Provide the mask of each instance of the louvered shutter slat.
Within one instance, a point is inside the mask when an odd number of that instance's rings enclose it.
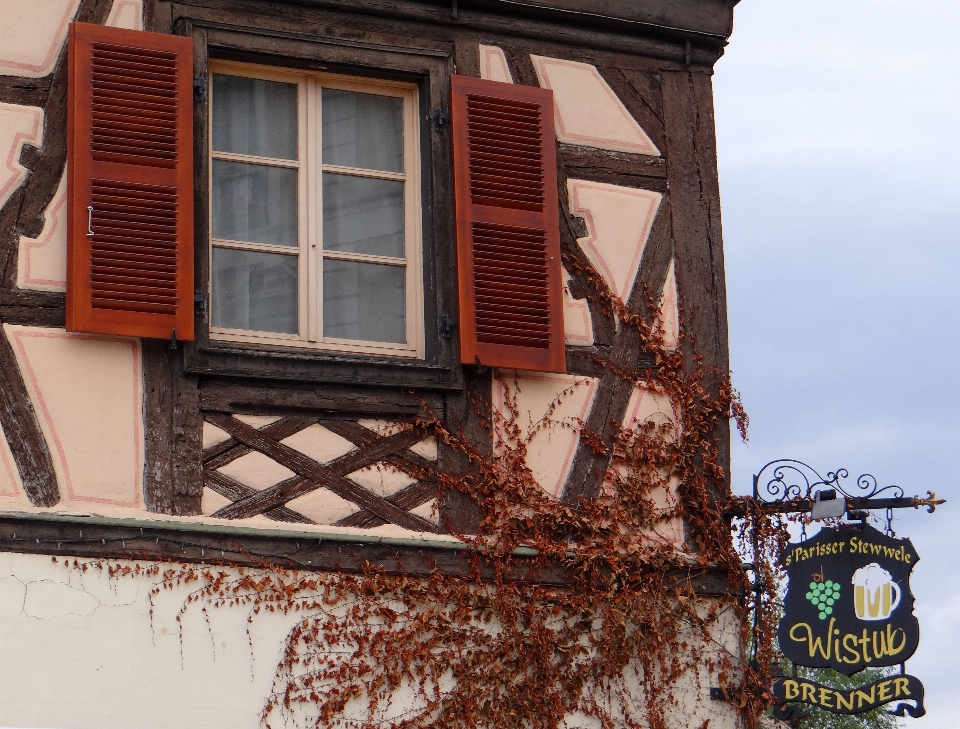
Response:
[[[456,76],[452,78],[452,101],[461,349],[462,362],[526,370],[564,372],[564,353],[556,171],[552,91]]]
[[[68,255],[67,326],[69,330],[159,338],[193,339],[192,42],[187,38],[76,23],[70,30],[68,105]]]

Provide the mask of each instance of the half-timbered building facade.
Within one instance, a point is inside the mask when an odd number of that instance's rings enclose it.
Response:
[[[733,0],[45,0],[0,5],[0,343],[0,725],[41,727],[256,726],[270,686],[290,616],[274,616],[253,626],[217,616],[209,630],[152,596],[153,575],[122,581],[62,567],[65,561],[113,560],[112,564],[186,563],[340,573],[464,576],[476,567],[461,552],[482,518],[469,494],[450,486],[476,464],[450,433],[490,457],[522,440],[526,467],[549,499],[572,507],[605,494],[615,431],[650,421],[681,429],[683,416],[664,393],[647,389],[622,373],[658,367],[662,355],[678,353],[688,371],[702,367],[708,390],[728,369],[723,257],[711,86],[712,69],[732,31]],[[688,726],[734,726],[739,719],[729,704],[710,700],[710,676],[685,687]],[[691,549],[683,519],[669,519],[653,529],[660,543]],[[693,582],[705,602],[727,590],[723,571],[704,569]],[[728,423],[719,417],[714,432],[719,466],[728,472]],[[633,319],[658,333],[653,351]],[[660,503],[681,499],[672,480]],[[722,475],[710,487],[726,493]]]

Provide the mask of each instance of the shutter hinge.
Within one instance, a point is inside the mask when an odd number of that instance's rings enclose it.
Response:
[[[194,299],[195,305],[195,313],[202,317],[202,321],[206,324],[208,316],[208,300],[206,292],[196,290]]]
[[[443,339],[450,339],[453,331],[456,327],[456,320],[450,315],[445,313],[440,315],[439,322],[439,333]]]
[[[176,350],[178,347],[178,341],[176,335],[176,330],[177,329],[173,328],[171,334],[170,342],[167,348],[171,350]]]
[[[193,84],[194,96],[194,100],[200,102],[207,102],[207,74],[201,74],[194,77]]]
[[[444,127],[450,123],[450,114],[442,109],[440,108],[435,108],[432,115],[435,131],[442,131]]]

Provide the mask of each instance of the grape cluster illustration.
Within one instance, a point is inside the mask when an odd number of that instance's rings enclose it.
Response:
[[[840,584],[829,579],[824,582],[811,582],[809,586],[810,590],[805,596],[819,611],[819,618],[823,620],[833,613],[833,606],[840,596]]]

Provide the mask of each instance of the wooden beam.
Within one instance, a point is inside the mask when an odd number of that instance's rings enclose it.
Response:
[[[232,437],[224,441],[204,449],[201,455],[201,460],[205,470],[218,469],[253,451]],[[317,422],[317,418],[303,417],[287,417],[257,429],[266,436],[274,440],[280,441],[303,430]]]
[[[295,450],[268,438],[255,429],[228,415],[208,414],[206,419],[252,449],[262,453],[298,474],[299,479],[288,479],[218,511],[215,515],[220,518],[246,518],[283,504],[320,487],[326,487],[341,497],[359,505],[386,521],[414,531],[437,532],[437,527],[428,521],[406,511],[367,490],[344,476],[380,461],[390,454],[414,444],[423,437],[422,431],[410,430],[379,440],[368,450],[351,452],[325,465],[320,464]]]
[[[32,505],[39,507],[52,507],[60,501],[60,494],[51,454],[36,415],[10,343],[4,329],[0,325],[0,423],[18,471],[23,488]]]
[[[245,485],[217,471],[209,470],[204,472],[204,483],[206,487],[232,501],[237,501],[255,494],[256,490]],[[264,516],[276,521],[294,523],[316,524],[317,523],[298,512],[286,507],[278,507],[264,512]]]
[[[72,520],[34,519],[0,515],[0,552],[50,555],[62,558],[116,559],[201,564],[220,564],[251,568],[278,567],[303,571],[365,573],[372,567],[388,575],[415,577],[427,577],[438,574],[456,578],[475,577],[488,582],[499,578],[491,564],[471,550],[455,543],[443,547],[390,543],[372,534],[370,541],[358,542],[353,538],[340,539],[329,534],[267,535],[261,530],[245,534],[218,532],[215,527],[185,530],[177,524],[170,527],[109,525]],[[576,584],[576,576],[562,565],[554,562],[542,563],[534,556],[513,555],[501,565],[503,579],[559,587]],[[667,589],[691,587],[696,594],[707,597],[725,595],[728,589],[728,573],[719,567],[669,568],[658,575],[660,580]]]

